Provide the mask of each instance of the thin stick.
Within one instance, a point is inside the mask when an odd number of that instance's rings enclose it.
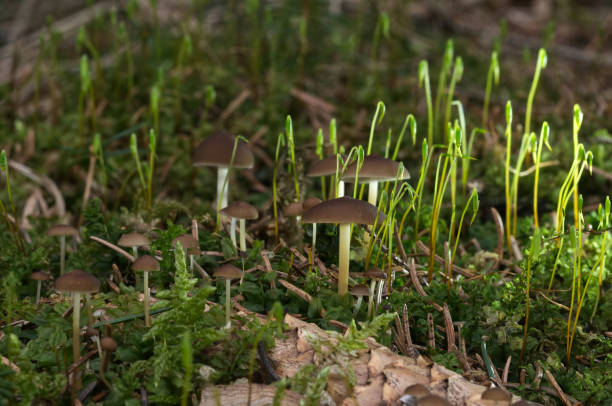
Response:
[[[90,239],[99,243],[113,250],[127,258],[130,262],[134,262],[135,259],[134,256],[117,246],[101,238],[94,236],[90,236]]]

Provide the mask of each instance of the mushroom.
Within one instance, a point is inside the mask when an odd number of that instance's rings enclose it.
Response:
[[[318,204],[322,202],[322,200],[316,197],[311,197],[306,199],[303,203],[303,209],[304,211],[308,210]],[[316,235],[317,227],[316,223],[312,223],[312,248],[313,252],[314,252],[316,244]]]
[[[149,255],[144,255],[136,259],[132,265],[132,269],[135,271],[144,272],[144,299],[145,319],[145,323],[146,327],[150,327],[151,323],[149,314],[149,310],[150,294],[148,286],[148,280],[149,272],[159,271],[160,267],[159,262],[153,257]]]
[[[230,236],[233,243],[237,249],[235,231],[236,219],[240,219],[240,251],[246,251],[246,242],[245,235],[246,237],[245,225],[246,219],[252,220],[260,217],[256,207],[244,202],[234,202],[219,211],[219,213],[231,218]]]
[[[395,181],[401,163],[376,155],[369,155],[364,158],[363,163],[358,174],[358,179],[368,183],[368,202],[376,207],[377,201],[378,182]],[[348,166],[342,179],[346,182],[354,182],[356,175],[357,162],[354,162]],[[399,180],[409,179],[409,173],[403,168]]]
[[[484,400],[487,405],[496,406],[509,406],[511,402],[511,395],[500,388],[496,387],[490,387],[484,391],[481,395],[481,399]]]
[[[353,287],[350,290],[351,295],[357,296],[357,300],[353,313],[353,317],[356,317],[360,309],[362,303],[363,297],[364,296],[371,296],[371,292],[367,285],[358,285]]]
[[[82,293],[92,293],[98,291],[100,284],[99,280],[92,275],[79,269],[75,269],[63,275],[56,280],[55,285],[57,291],[71,293],[73,301],[73,362],[77,363],[80,358],[80,299]],[[79,389],[81,386],[81,381],[79,367],[77,366],[74,372],[74,389]]]
[[[383,271],[376,267],[372,267],[364,273],[364,277],[371,280],[371,288],[372,294],[369,296],[367,312],[367,317],[369,318],[371,314],[374,300],[374,297],[377,296],[376,291],[377,293],[376,285],[379,280],[381,286],[386,277],[386,275]]]
[[[335,177],[338,165],[338,160],[337,155],[332,155],[325,158],[314,163],[306,174],[307,177],[322,177],[331,175]],[[335,194],[336,198],[344,196],[344,183],[342,179],[338,183],[338,187]],[[342,159],[346,159],[346,155],[342,155]]]
[[[226,309],[226,328],[229,328],[231,326],[230,313],[230,304],[231,284],[231,280],[238,279],[242,278],[243,273],[240,269],[235,266],[231,264],[225,264],[217,269],[214,273],[214,276],[217,278],[225,279],[226,297],[225,296],[226,301],[225,305]]]
[[[132,247],[134,259],[138,257],[138,247],[144,247],[150,245],[150,240],[145,236],[139,233],[131,232],[132,233],[123,234],[120,238],[117,244],[124,247]]]
[[[192,235],[188,234],[184,234],[173,239],[172,242],[172,248],[177,244],[175,243],[180,243],[184,250],[187,255],[189,255],[190,261],[190,269],[193,274],[194,260],[194,255],[198,255],[198,257],[200,253],[199,248],[199,241],[195,239]]]
[[[103,361],[101,367],[101,371],[103,372],[107,369],[108,363],[108,359],[111,353],[116,351],[117,347],[117,343],[113,338],[109,337],[105,337],[101,339],[101,347],[104,353]]]
[[[36,304],[37,306],[40,302],[40,298],[42,281],[44,280],[48,280],[50,277],[48,273],[40,271],[35,271],[37,272],[33,272],[30,276],[30,279],[38,281],[37,282]]]
[[[362,224],[371,225],[375,222],[377,215],[377,211],[376,207],[366,202],[348,197],[343,197],[323,202],[315,206],[304,212],[302,219],[304,223],[340,223],[339,240],[339,258],[338,293],[342,295],[346,294],[348,289],[349,256],[350,248],[350,230],[351,224]],[[381,212],[379,218],[385,216]]]
[[[65,265],[65,250],[66,236],[74,236],[78,235],[78,230],[72,226],[63,224],[59,224],[54,226],[47,230],[46,235],[51,236],[60,236],[60,275],[64,275]]]
[[[233,168],[246,169],[254,167],[254,158],[252,153],[244,141],[239,140],[237,144],[233,162],[232,161],[232,155],[234,148],[235,136],[226,130],[220,130],[209,136],[198,145],[195,150],[193,156],[193,166],[212,166],[217,167],[217,207],[222,208],[226,207],[228,203],[229,186],[224,192],[223,188],[230,164],[231,162]]]
[[[96,345],[98,351],[98,355],[101,356],[102,355],[102,351],[99,336],[100,332],[96,329],[88,326],[85,331],[87,337],[93,341]]]
[[[410,386],[405,389],[404,394],[399,400],[399,404],[404,405],[419,405],[418,400],[426,396],[430,395],[430,392],[426,386],[422,384],[417,383]]]

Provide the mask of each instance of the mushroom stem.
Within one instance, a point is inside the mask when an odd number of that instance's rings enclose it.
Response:
[[[134,259],[138,258],[138,247],[136,246],[132,246],[133,254]]]
[[[369,182],[368,183],[368,202],[376,207],[377,203],[378,181],[371,181]]]
[[[353,314],[353,318],[355,318],[357,315],[360,309],[362,303],[363,297],[364,296],[358,296],[358,298],[354,308]]]
[[[348,289],[349,262],[350,242],[350,232],[351,224],[340,224],[339,237],[339,263],[338,286],[338,294],[343,295],[347,293]]]
[[[65,266],[65,252],[66,238],[63,234],[61,237],[60,235],[60,276],[64,274]]]
[[[228,167],[219,167],[217,175],[217,199],[218,203],[220,198],[221,199],[220,203],[219,208],[225,208],[228,204],[228,198],[227,198],[229,190],[229,181],[226,190],[223,190],[224,188],[225,179],[228,173]]]
[[[232,216],[231,220],[230,233],[230,237],[233,244],[236,249],[238,248],[236,240],[236,218],[233,218]]]
[[[230,328],[231,326],[230,313],[230,295],[231,285],[231,281],[228,277],[228,279],[226,279],[226,301],[225,305],[226,309],[226,328]]]
[[[77,363],[80,358],[80,292],[73,292],[73,363]],[[73,387],[78,390],[82,386],[81,382],[80,371],[80,367],[78,366],[74,369],[73,376]]]
[[[336,195],[337,198],[343,197],[345,192],[345,185],[344,181],[340,180],[338,183],[338,189]]]
[[[151,327],[150,317],[149,312],[149,298],[148,277],[148,273],[146,270],[144,273],[144,299],[145,319],[145,323],[146,327]]]
[[[245,236],[246,236],[245,226],[246,220],[244,219],[240,219],[239,226],[240,224],[240,250],[244,252],[245,250],[246,252],[246,240]]]
[[[371,282],[371,286],[370,289],[371,293],[368,300],[367,315],[367,319],[370,319],[371,314],[376,290],[375,291],[376,285],[376,281],[374,278]]]
[[[37,284],[36,302],[36,306],[37,305],[40,303],[41,285],[42,281],[38,279]]]
[[[194,263],[194,255],[192,254],[189,255],[190,261],[190,270],[192,275],[193,275]]]
[[[136,246],[132,246],[134,260],[136,260],[138,257],[138,247]],[[135,282],[135,286],[138,286],[140,280],[139,276],[137,272],[134,272]]]
[[[317,227],[317,223],[313,223],[312,226],[312,245],[313,257],[314,255],[314,254],[316,246],[316,239]]]

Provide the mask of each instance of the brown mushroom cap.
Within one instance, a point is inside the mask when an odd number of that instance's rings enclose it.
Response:
[[[229,167],[231,160],[235,140],[235,136],[228,131],[224,130],[220,130],[210,135],[197,146],[193,155],[193,162],[194,166],[204,166]],[[233,163],[233,168],[252,168],[254,165],[254,158],[252,153],[244,141],[240,140],[237,145]]]
[[[370,155],[365,157],[359,172],[359,179],[366,181],[389,181],[395,179],[399,166],[399,162],[376,155]],[[354,162],[348,166],[344,174],[343,179],[345,181],[354,181],[358,162]],[[404,167],[403,176],[399,179],[401,180],[410,178],[408,172]]]
[[[337,155],[332,155],[327,157],[312,164],[310,168],[306,174],[306,176],[311,177],[334,175],[336,174],[337,162]],[[342,155],[343,159],[347,159],[345,155]]]
[[[245,202],[235,201],[237,202],[233,202],[224,208],[219,211],[219,213],[224,215],[230,217],[241,219],[248,219],[250,220],[259,218],[259,214],[257,208]]]
[[[142,234],[131,232],[132,233],[123,234],[120,238],[117,244],[124,247],[132,247],[137,246],[135,247],[150,246],[150,240]]]
[[[191,235],[189,234],[185,234],[172,239],[172,244],[173,248],[177,243],[180,243],[184,250],[195,250],[199,249],[199,245],[198,241]]]
[[[47,230],[46,235],[51,236],[73,236],[78,235],[78,230],[75,228],[69,225],[63,224],[59,224],[54,226]]]
[[[137,258],[133,263],[131,267],[134,271],[140,271],[147,272],[160,271],[160,265],[158,261],[153,257],[149,255],[144,255]]]
[[[99,334],[100,334],[98,330],[92,327],[88,326],[86,329],[86,334],[88,337],[99,336]]]
[[[232,280],[233,279],[239,279],[243,276],[243,272],[240,269],[233,265],[228,263],[220,267],[213,273],[216,278],[228,279]]]
[[[404,394],[410,395],[415,397],[418,398],[424,397],[430,395],[430,391],[429,390],[425,385],[416,383],[406,388]]]
[[[55,285],[56,290],[61,292],[90,293],[98,291],[100,286],[100,283],[98,279],[92,275],[79,269],[75,269],[63,275],[56,280]]]
[[[113,338],[109,337],[105,337],[100,340],[101,348],[105,351],[111,352],[115,352],[117,348],[117,344],[115,340]]]
[[[311,197],[306,199],[305,199],[303,203],[303,209],[304,211],[309,209],[322,202],[322,200],[316,197]]]
[[[378,280],[383,280],[387,278],[387,274],[377,267],[372,267],[364,273],[364,277],[369,279]]]
[[[304,210],[303,208],[303,204],[300,202],[293,202],[289,204],[283,209],[283,213],[285,216],[292,217],[301,216]]]
[[[449,402],[445,399],[435,395],[428,395],[424,397],[420,399],[419,398],[417,405],[420,406],[451,406],[451,403]]]
[[[33,272],[30,276],[30,279],[40,281],[47,280],[51,277],[50,276],[48,273],[40,271],[35,271],[37,272]]]
[[[305,223],[329,223],[352,224],[361,224],[372,225],[376,218],[377,212],[377,208],[370,203],[344,196],[340,198],[332,199],[321,203],[304,212],[301,220]],[[381,212],[379,216],[379,224],[384,218],[384,214]]]
[[[496,387],[492,387],[485,390],[481,395],[481,399],[486,400],[505,401],[509,403],[511,399],[511,395],[507,393],[501,389]]]
[[[358,296],[370,296],[371,293],[369,287],[365,285],[357,285],[353,287],[350,290],[351,295]]]

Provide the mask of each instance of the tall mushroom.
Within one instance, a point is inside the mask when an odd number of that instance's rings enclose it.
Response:
[[[368,202],[376,207],[377,204],[378,183],[383,182],[394,181],[397,175],[400,163],[377,155],[369,155],[364,158],[363,163],[358,174],[358,181],[368,182]],[[357,161],[348,166],[342,179],[346,182],[354,182],[356,175]],[[404,169],[400,175],[399,180],[409,179],[409,173]]]
[[[370,279],[371,283],[370,289],[372,293],[370,296],[368,301],[367,314],[369,320],[373,307],[374,297],[378,297],[376,286],[378,281],[380,286],[382,286],[383,282],[386,278],[386,274],[379,268],[375,267],[372,267],[365,272],[364,275],[365,278]]]
[[[231,218],[231,223],[230,236],[235,248],[237,248],[236,244],[235,227],[237,218],[239,220],[240,228],[240,251],[246,251],[246,237],[245,223],[247,219],[251,220],[259,218],[259,214],[257,208],[245,202],[234,202],[221,210],[219,213],[230,218]]]
[[[92,275],[79,269],[75,269],[63,275],[56,280],[55,285],[56,290],[72,294],[73,304],[73,362],[76,363],[80,358],[80,301],[82,293],[92,293],[98,291],[100,284],[99,280]],[[79,389],[81,386],[81,381],[79,368],[77,366],[74,373],[73,389]]]
[[[40,271],[36,271],[38,272],[34,272],[30,275],[30,279],[35,280],[37,281],[37,285],[36,304],[37,306],[40,302],[41,286],[43,280],[48,280],[50,277],[48,273]]]
[[[47,230],[46,235],[51,236],[56,236],[60,237],[60,275],[63,275],[65,270],[65,254],[66,236],[74,236],[78,235],[78,230],[72,226],[63,224],[59,224],[54,226]]]
[[[226,207],[228,203],[229,182],[227,189],[223,192],[223,186],[232,158],[235,140],[235,136],[226,130],[220,130],[209,136],[198,145],[193,154],[193,166],[210,166],[217,167],[217,202],[221,199],[221,203],[216,206],[222,208]],[[248,169],[254,167],[254,158],[252,153],[245,142],[239,140],[237,145],[232,167],[239,169]]]
[[[230,313],[230,302],[231,284],[231,280],[238,279],[242,278],[243,273],[240,269],[235,266],[231,264],[225,264],[217,269],[214,273],[214,276],[217,278],[225,279],[225,283],[226,295],[225,299],[226,315],[226,328],[229,328],[231,326]]]
[[[123,234],[118,241],[118,245],[125,247],[131,247],[133,251],[133,255],[135,259],[138,257],[138,247],[145,247],[151,244],[149,239],[145,236],[139,233],[132,232],[131,233]]]
[[[337,169],[337,155],[332,155],[320,160],[315,162],[310,168],[306,174],[307,177],[322,177],[331,175],[333,179],[335,177]],[[336,190],[334,186],[335,197],[340,197],[344,196],[344,183],[342,179],[338,183],[338,190]],[[342,155],[342,159],[346,159],[346,155]]]
[[[199,243],[193,236],[189,234],[184,234],[173,239],[172,244],[173,248],[179,242],[185,251],[186,255],[189,255],[190,263],[190,269],[193,274],[194,260],[194,256],[200,256]]]
[[[132,270],[140,272],[144,272],[144,299],[145,319],[145,323],[146,327],[150,327],[151,323],[149,313],[150,294],[148,286],[148,277],[149,272],[154,272],[160,270],[160,266],[158,261],[153,257],[149,255],[144,255],[137,258],[132,265]]]
[[[353,313],[353,317],[356,317],[361,307],[363,299],[363,296],[371,296],[372,294],[369,287],[365,285],[356,285],[350,289],[350,294],[358,297]]]
[[[349,258],[350,248],[350,228],[351,224],[361,224],[370,225],[374,224],[377,215],[377,211],[376,207],[366,202],[348,197],[344,197],[326,201],[319,204],[304,212],[302,219],[304,223],[340,223],[339,242],[339,257],[338,294],[343,295],[347,293],[348,287]],[[385,216],[381,213],[379,217]]]

